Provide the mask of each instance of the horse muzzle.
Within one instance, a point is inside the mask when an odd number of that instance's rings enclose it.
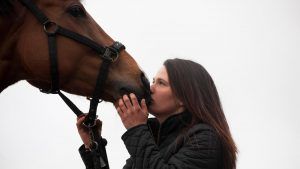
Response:
[[[119,91],[120,97],[124,95],[129,95],[130,93],[134,93],[136,96],[139,102],[140,103],[142,99],[145,99],[147,106],[149,106],[151,104],[152,100],[151,96],[150,85],[149,81],[143,72],[142,72],[140,76],[141,84],[143,84],[139,87],[134,87],[130,85],[124,85],[120,86]]]

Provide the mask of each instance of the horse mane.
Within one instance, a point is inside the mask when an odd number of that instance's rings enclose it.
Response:
[[[10,14],[13,10],[13,6],[14,6],[13,4],[15,0],[1,0],[0,3],[0,16],[6,15]]]

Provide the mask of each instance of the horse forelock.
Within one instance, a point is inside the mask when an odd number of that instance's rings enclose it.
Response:
[[[8,15],[9,14],[13,11],[13,7],[15,2],[15,0],[1,0],[0,3],[0,16],[4,15]]]

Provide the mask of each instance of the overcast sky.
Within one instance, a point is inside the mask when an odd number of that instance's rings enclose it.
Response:
[[[300,88],[300,0],[295,0],[157,0],[84,0],[84,6],[98,23],[111,37],[125,44],[129,53],[133,56],[151,80],[165,59],[177,57],[193,60],[203,65],[215,80],[232,134],[239,150],[237,167],[241,169],[300,169],[300,145]],[[0,95],[0,150],[0,169],[52,169],[56,168],[83,169],[83,164],[78,153],[78,148],[81,144],[75,125],[76,117],[58,96],[41,94],[39,90],[22,81],[4,90]],[[98,114],[103,121],[103,135],[108,141],[107,151],[110,164],[112,169],[121,169],[129,156],[120,137],[126,131],[111,103],[100,104]],[[83,97],[69,95],[81,109],[88,111],[89,102]]]

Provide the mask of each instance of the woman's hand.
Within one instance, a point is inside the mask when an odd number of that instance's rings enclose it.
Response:
[[[78,132],[85,146],[85,148],[89,148],[91,143],[90,142],[90,138],[89,129],[83,125],[83,122],[86,116],[87,115],[83,115],[78,117],[77,116],[77,121],[76,125],[78,130]]]
[[[90,148],[91,144],[90,135],[89,129],[85,126],[83,124],[84,120],[86,116],[86,114],[83,115],[78,117],[77,116],[77,121],[76,125],[78,130],[78,132],[85,146],[85,148]],[[96,119],[96,124],[93,128],[94,130],[95,128],[98,133],[97,134],[101,135],[102,123],[99,119]]]
[[[142,99],[141,104],[141,106],[140,106],[136,97],[135,94],[131,93],[130,96],[130,100],[126,94],[125,96],[124,94],[123,99],[119,99],[117,110],[118,113],[122,121],[122,122],[126,129],[128,129],[141,124],[145,124],[147,123],[148,115],[149,114],[148,111],[145,101],[145,99]]]

